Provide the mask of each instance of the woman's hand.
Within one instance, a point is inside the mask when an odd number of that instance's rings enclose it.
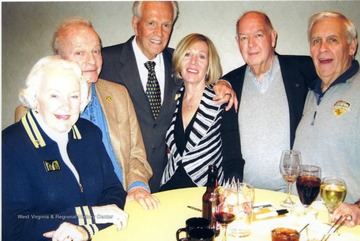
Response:
[[[111,223],[115,225],[116,225],[118,230],[124,229],[127,225],[128,218],[128,214],[124,211],[114,204],[110,204],[110,205],[92,207],[93,212],[95,217],[95,223],[100,224]]]
[[[79,226],[66,222],[65,222],[60,225],[58,229],[54,231],[50,231],[43,234],[44,237],[53,239],[51,240],[53,241],[85,241],[89,239],[88,234],[83,227]]]

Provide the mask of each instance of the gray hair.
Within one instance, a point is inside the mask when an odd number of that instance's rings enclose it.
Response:
[[[337,18],[342,20],[344,24],[347,34],[348,44],[349,42],[350,44],[353,39],[357,39],[357,31],[355,26],[351,20],[347,18],[342,14],[337,12],[327,11],[323,11],[325,12],[320,12],[315,14],[309,18],[308,27],[308,40],[310,43],[311,39],[311,31],[313,27],[313,25],[318,21],[327,18]]]
[[[88,103],[88,86],[86,81],[82,79],[82,72],[80,67],[74,62],[68,61],[63,59],[58,55],[54,55],[41,58],[33,67],[27,77],[26,82],[26,87],[20,90],[19,95],[19,99],[24,106],[29,108],[33,110],[36,110],[38,94],[42,81],[46,81],[45,77],[47,73],[57,70],[63,72],[69,72],[73,74],[79,80],[80,86],[80,94],[81,98],[80,103],[80,112],[82,112],[85,108]]]
[[[92,28],[96,34],[97,34],[93,27],[91,22],[87,19],[79,17],[72,17],[61,21],[56,30],[53,36],[52,45],[53,53],[56,55],[62,55],[63,53],[63,44],[65,37],[66,39],[66,34],[67,28],[74,26],[82,26]],[[98,35],[100,43],[101,45],[101,40],[99,36]]]
[[[141,9],[143,1],[134,1],[132,11],[134,16],[138,18],[141,18],[142,14],[142,9]],[[178,16],[178,5],[177,1],[171,1],[172,6],[173,10],[173,22],[175,22]],[[160,1],[158,2],[162,2],[164,1]]]

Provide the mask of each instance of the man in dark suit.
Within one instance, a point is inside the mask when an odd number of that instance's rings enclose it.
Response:
[[[275,50],[277,35],[269,19],[264,13],[252,11],[241,16],[237,23],[237,40],[240,51],[246,64],[232,71],[223,77],[231,83],[239,101],[239,112],[230,111],[224,114],[222,127],[226,129],[223,137],[224,155],[224,161],[241,155],[246,162],[244,169],[244,182],[248,182],[258,188],[277,190],[284,190],[285,183],[279,171],[279,163],[282,150],[291,149],[294,141],[296,127],[300,121],[309,84],[316,78],[316,73],[310,57],[306,56],[286,56],[278,55]]]
[[[177,95],[176,94],[182,85],[181,81],[177,81],[172,75],[172,70],[171,63],[173,50],[166,47],[170,37],[174,23],[177,17],[178,7],[177,2],[173,1],[169,2],[159,2],[146,1],[142,2],[134,2],[132,24],[135,35],[126,42],[118,45],[107,47],[102,50],[103,60],[103,67],[100,77],[106,79],[125,85],[130,93],[137,114],[143,137],[148,159],[153,171],[153,175],[150,181],[150,187],[152,192],[158,192],[163,171],[168,161],[167,157],[165,141],[165,134],[170,124],[172,116],[175,110]],[[146,92],[145,94],[148,72],[143,63],[151,60],[155,62],[155,70],[161,93],[161,108],[158,116],[154,118]],[[229,88],[227,83],[218,84],[217,98],[223,102],[229,101],[228,108],[231,107],[235,97],[235,93]]]

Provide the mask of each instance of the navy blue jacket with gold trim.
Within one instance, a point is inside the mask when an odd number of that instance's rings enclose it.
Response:
[[[67,148],[69,157],[79,174],[81,186],[62,159],[56,142],[50,139],[42,130],[30,112],[21,120],[2,131],[2,237],[4,241],[17,240],[25,241],[48,240],[42,236],[44,232],[55,230],[65,221],[77,225],[81,225],[88,231],[91,236],[97,231],[111,224],[96,224],[91,206],[98,206],[110,204],[115,204],[123,209],[125,203],[126,193],[114,172],[112,164],[102,143],[101,132],[95,125],[86,120],[80,118],[69,133],[69,140]]]

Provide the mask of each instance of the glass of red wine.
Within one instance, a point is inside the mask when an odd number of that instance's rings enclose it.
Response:
[[[217,222],[219,222],[223,228],[224,232],[224,234],[222,240],[225,241],[227,240],[227,224],[228,224],[235,220],[236,216],[235,217],[234,207],[236,207],[238,202],[238,195],[236,194],[236,190],[235,190],[229,186],[227,187],[219,187],[214,191],[219,194],[218,195],[219,201],[218,199],[218,204],[215,208],[214,212],[214,216]]]
[[[297,178],[296,183],[297,191],[301,202],[305,208],[306,211],[313,202],[317,197],[320,191],[321,179],[321,168],[318,166],[305,164],[300,166],[300,170],[299,175]]]

